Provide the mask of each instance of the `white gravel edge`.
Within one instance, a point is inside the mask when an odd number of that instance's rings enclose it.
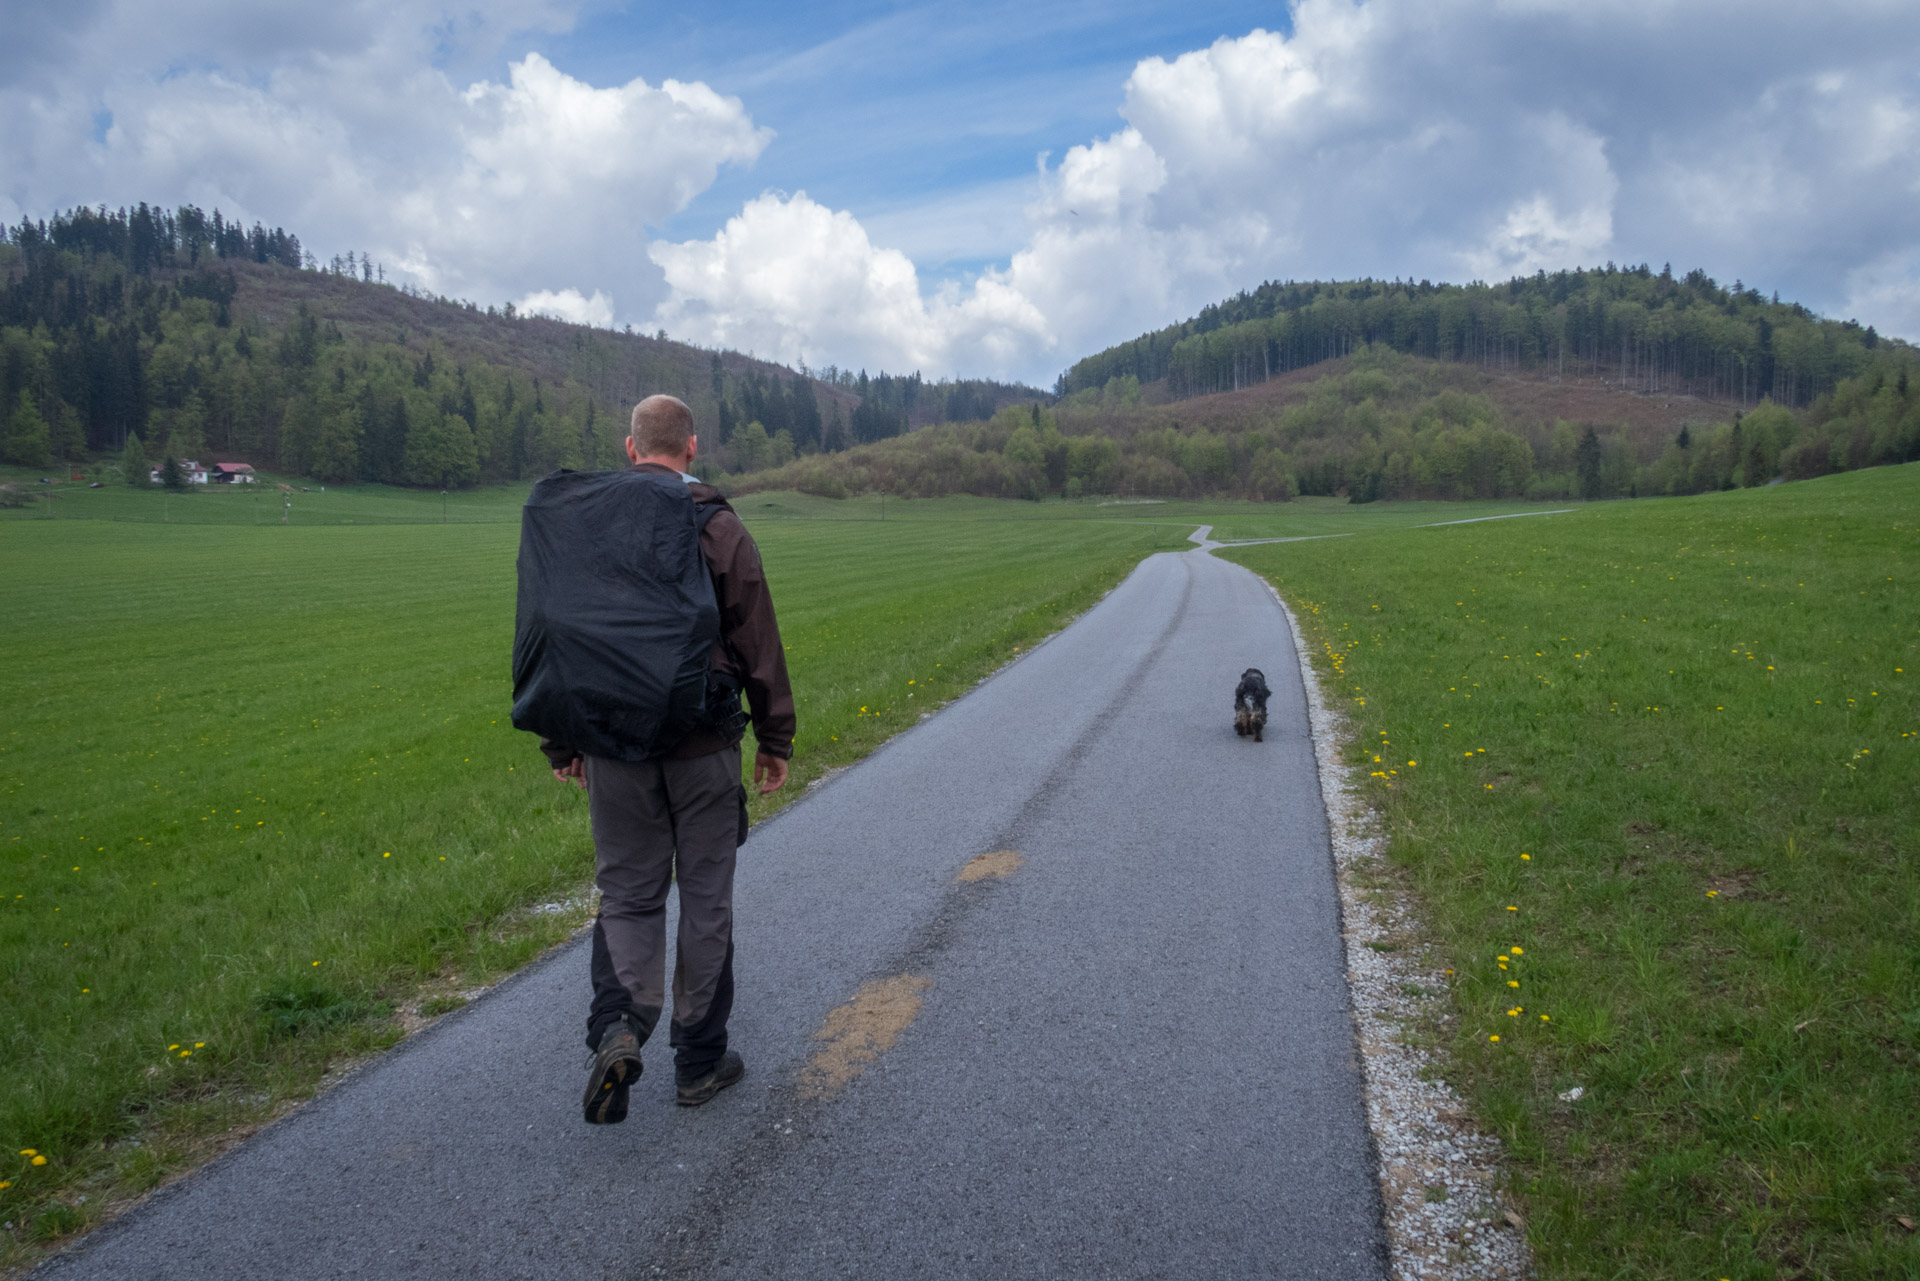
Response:
[[[1343,913],[1343,934],[1356,1037],[1361,1052],[1369,1123],[1376,1145],[1392,1276],[1398,1281],[1468,1278],[1525,1279],[1534,1271],[1522,1221],[1500,1194],[1502,1147],[1497,1139],[1476,1129],[1461,1100],[1443,1079],[1444,1058],[1424,1044],[1418,1030],[1437,1021],[1424,1002],[1445,995],[1447,968],[1424,942],[1414,902],[1377,870],[1386,844],[1375,817],[1340,758],[1341,745],[1351,736],[1347,720],[1324,695],[1299,621],[1271,583],[1267,583],[1291,628],[1305,691]]]

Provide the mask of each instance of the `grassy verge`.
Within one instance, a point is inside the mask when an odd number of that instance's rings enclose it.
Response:
[[[1428,927],[1454,960],[1458,1081],[1510,1146],[1541,1271],[1555,1277],[1872,1277],[1920,1275],[1920,879],[1920,471],[1908,466],[1694,499],[1588,506],[1571,515],[1401,531],[1220,553],[1265,573],[1298,610],[1330,689],[1346,697],[1357,735],[1349,760],[1369,778],[1391,834],[1391,858],[1428,905]]]
[[[531,740],[507,725],[516,501],[471,494],[472,523],[305,527],[24,519],[0,525],[5,673],[0,686],[0,968],[7,994],[0,1124],[0,1266],[21,1264],[316,1089],[329,1065],[378,1048],[564,937],[582,918],[591,863],[582,797],[549,778]],[[802,721],[792,796],[823,771],[849,763],[1085,608],[1169,533],[1133,524],[981,519],[999,508],[923,504],[876,519],[814,519],[807,499],[744,513],[763,549],[788,644]],[[371,491],[358,497],[364,519],[417,499]],[[196,494],[173,504],[219,504],[235,497]]]

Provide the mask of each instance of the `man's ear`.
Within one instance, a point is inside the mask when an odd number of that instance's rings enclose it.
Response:
[[[690,464],[698,451],[698,436],[695,434],[688,437],[686,452],[687,458]]]
[[[631,463],[637,463],[640,457],[635,439],[629,434],[625,439],[625,452]]]

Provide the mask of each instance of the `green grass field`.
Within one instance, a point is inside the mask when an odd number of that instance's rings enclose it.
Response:
[[[856,759],[1089,605],[1148,551],[1179,548],[1199,523],[1223,539],[1349,535],[1221,552],[1268,574],[1295,605],[1360,732],[1351,759],[1369,777],[1392,834],[1393,859],[1458,973],[1450,1007],[1459,1084],[1509,1144],[1542,1272],[1555,1276],[1876,1276],[1920,1274],[1920,1255],[1899,1217],[1920,1218],[1920,884],[1914,877],[1920,792],[1916,575],[1920,474],[1907,467],[1695,499],[1592,505],[1545,518],[1439,525],[1529,509],[1525,504],[1031,503],[748,495],[739,506],[765,552],[801,703],[795,787]],[[549,779],[530,739],[505,724],[519,487],[442,496],[365,486],[299,494],[283,527],[277,490],[185,494],[65,487],[0,516],[7,672],[0,686],[0,950],[8,997],[0,1141],[38,1154],[0,1159],[0,1265],[21,1263],[314,1089],[328,1065],[378,1048],[564,937],[583,920],[590,856],[581,797]]]
[[[1409,530],[1219,553],[1266,573],[1299,613],[1330,691],[1344,698],[1357,733],[1349,759],[1368,778],[1388,827],[1392,865],[1425,902],[1428,928],[1455,970],[1451,1048],[1465,1093],[1508,1143],[1540,1270],[1550,1277],[1883,1277],[1920,1275],[1920,821],[1920,466],[1688,499],[1593,505],[1564,516]]]
[[[1336,498],[1306,498],[1285,504],[1212,501],[1057,500],[1026,502],[960,496],[914,500],[873,496],[834,500],[793,493],[756,493],[741,497],[737,507],[762,519],[850,522],[1108,521],[1156,530],[1161,548],[1179,547],[1198,524],[1214,524],[1217,539],[1305,536],[1400,527],[1539,508],[1543,505],[1506,501],[1384,503],[1358,506]],[[0,523],[86,520],[119,523],[299,527],[352,525],[516,523],[527,486],[495,486],[445,494],[375,485],[322,487],[308,483],[288,496],[277,488],[280,477],[267,476],[255,486],[198,486],[172,496],[154,486],[135,489],[116,483],[92,490],[84,483],[38,484],[40,472],[0,466],[0,483],[11,482],[28,497],[24,506],[0,509]]]
[[[18,519],[0,525],[6,673],[0,688],[0,959],[7,995],[0,1119],[0,1163],[1,1263],[17,1263],[183,1167],[315,1087],[327,1065],[398,1039],[404,1013],[439,1011],[560,939],[583,921],[591,861],[582,795],[551,780],[531,738],[507,725],[517,493],[467,496],[502,518],[443,527],[402,523],[244,528],[131,520]],[[792,784],[761,815],[828,770],[851,762],[1084,609],[1149,551],[1185,537],[1150,525],[991,519],[979,505],[889,512],[884,520],[807,519],[804,500],[756,497],[743,512],[762,547],[787,641],[802,723]],[[418,498],[374,490],[352,497],[366,522]],[[194,495],[174,503],[214,505],[231,497]]]

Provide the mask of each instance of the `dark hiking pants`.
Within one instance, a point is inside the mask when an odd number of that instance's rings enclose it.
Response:
[[[644,1043],[656,1025],[665,1002],[666,904],[670,886],[678,884],[679,915],[670,1042],[675,1051],[677,1077],[683,1082],[702,1078],[724,1054],[733,995],[732,892],[741,811],[740,750],[737,746],[697,758],[633,763],[587,756],[586,772],[601,905],[593,930],[591,970],[593,989],[587,1044],[596,1049],[604,1029],[631,1013]]]

